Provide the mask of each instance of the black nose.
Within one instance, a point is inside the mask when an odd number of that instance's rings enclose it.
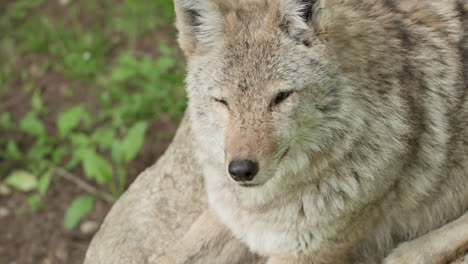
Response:
[[[228,169],[229,172],[232,178],[236,181],[241,181],[243,182],[250,181],[254,178],[257,173],[259,168],[258,163],[250,160],[237,160],[230,162]]]

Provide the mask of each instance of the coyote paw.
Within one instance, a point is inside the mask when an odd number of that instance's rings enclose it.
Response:
[[[383,264],[441,264],[445,263],[443,255],[438,253],[436,249],[432,247],[423,241],[414,241],[408,242],[400,245],[385,258]]]
[[[389,256],[385,258],[383,264],[430,264],[425,261],[425,258],[422,253],[415,249],[412,250],[411,247],[407,247],[406,245],[402,245],[392,252]]]

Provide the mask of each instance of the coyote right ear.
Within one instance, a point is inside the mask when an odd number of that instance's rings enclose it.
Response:
[[[211,1],[203,0],[174,0],[177,19],[176,25],[179,32],[178,40],[179,44],[186,56],[190,56],[200,48],[214,42],[221,32],[223,23],[222,17],[219,13],[217,7]]]

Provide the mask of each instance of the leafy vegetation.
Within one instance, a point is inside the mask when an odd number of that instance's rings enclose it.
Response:
[[[77,1],[61,6],[57,3],[57,10],[42,10],[45,0],[18,0],[0,8],[0,31],[3,35],[0,39],[0,154],[0,182],[29,194],[28,204],[35,211],[45,209],[44,198],[52,182],[60,183],[60,177],[78,175],[79,181],[90,182],[99,190],[95,194],[84,193],[72,202],[64,217],[64,227],[72,230],[92,208],[96,198],[109,197],[117,198],[123,192],[126,185],[128,166],[138,155],[143,145],[148,143],[148,123],[164,114],[175,122],[180,119],[185,103],[182,81],[183,73],[178,51],[163,38],[153,33],[158,28],[172,23],[174,18],[172,0],[126,0],[118,4],[111,0],[93,0]],[[65,84],[56,96],[65,102],[51,107],[44,99],[45,89],[38,86],[38,80],[49,74],[60,76]],[[152,45],[150,52],[142,52],[138,47],[142,38]],[[77,87],[87,87],[87,95],[82,98],[76,97]],[[23,100],[11,102],[2,100],[12,93]],[[18,114],[11,110],[17,104],[28,111]],[[92,21],[80,19],[83,12],[92,17]],[[168,34],[171,40],[174,29],[169,26]]]

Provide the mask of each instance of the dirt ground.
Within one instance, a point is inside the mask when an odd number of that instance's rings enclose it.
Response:
[[[73,231],[65,231],[63,220],[66,209],[74,198],[84,192],[77,185],[56,177],[52,183],[45,200],[46,208],[37,213],[32,213],[27,203],[28,194],[21,193],[10,189],[0,189],[0,264],[78,264],[83,262],[87,247],[100,223],[101,223],[112,205],[102,200],[97,200],[91,213],[83,219],[81,226]],[[22,67],[27,67],[34,78],[34,82],[42,92],[42,99],[51,111],[48,113],[49,117],[44,120],[47,131],[52,131],[58,111],[63,105],[70,105],[76,102],[84,102],[91,110],[96,101],[91,91],[95,88],[86,83],[70,79],[57,72],[50,70],[44,73],[34,75],[36,70],[35,64],[45,59],[39,54],[33,54],[22,59]],[[128,176],[127,185],[130,185],[139,173],[154,163],[166,149],[178,125],[163,115],[150,122],[146,136],[148,141],[154,144],[146,144],[138,156],[129,166],[127,172]],[[13,120],[16,124],[29,110],[28,102],[30,102],[31,93],[23,92],[21,80],[19,80],[10,84],[0,96],[0,101],[11,114]],[[173,36],[166,33],[162,32],[152,32],[146,35],[135,44],[144,52],[151,53],[152,40],[162,38],[170,40],[175,45]],[[19,140],[20,149],[32,144],[32,138],[25,137]],[[71,88],[76,92],[72,98],[64,96],[64,88]],[[95,188],[100,188],[97,184],[80,177]],[[79,171],[75,171],[78,176],[82,176]]]
[[[11,191],[6,194],[0,194],[0,206],[2,210],[0,218],[0,264],[74,264],[82,263],[88,245],[94,233],[84,230],[87,226],[82,226],[71,232],[66,231],[63,226],[63,217],[68,206],[75,197],[84,192],[76,185],[62,179],[52,183],[45,200],[46,208],[38,213],[32,213],[26,202],[28,195],[18,192]],[[165,117],[150,122],[147,137],[158,138],[155,144],[145,146],[139,155],[129,167],[128,172],[129,177],[128,184],[132,182],[140,172],[154,163],[167,147],[171,139],[167,135],[173,134],[177,126]],[[92,87],[82,84],[70,81],[56,73],[50,72],[37,80],[43,90],[43,101],[50,106],[56,105],[55,110],[60,105],[66,103],[67,99],[61,98],[59,90],[66,85],[74,87],[80,93],[71,100],[85,101],[92,105],[93,98],[87,98]],[[13,86],[8,89],[3,98],[1,98],[2,102],[12,102],[9,109],[13,116],[13,120],[18,120],[28,111],[23,107],[22,102],[29,102],[31,95],[14,92],[19,90]],[[81,222],[87,225],[95,226],[101,224],[111,205],[101,200],[97,200],[91,213]],[[52,127],[55,114],[52,112],[50,122],[44,122]],[[21,142],[25,145],[30,144],[27,137]]]
[[[70,232],[66,231],[63,226],[63,217],[68,206],[75,197],[82,192],[76,185],[62,180],[60,184],[56,182],[50,188],[46,198],[46,209],[38,213],[32,213],[26,203],[27,195],[19,192],[13,192],[9,195],[0,197],[0,206],[8,210],[8,216],[0,217],[0,264],[82,264],[85,253],[94,233],[83,232],[83,224],[77,230]],[[169,140],[164,140],[153,146],[146,147],[131,167],[133,180],[139,171],[143,170],[155,162],[168,145]],[[111,205],[98,199],[91,213],[81,222],[96,225],[101,224]],[[160,128],[170,131],[174,130],[174,126],[165,124],[153,124],[151,133]]]

